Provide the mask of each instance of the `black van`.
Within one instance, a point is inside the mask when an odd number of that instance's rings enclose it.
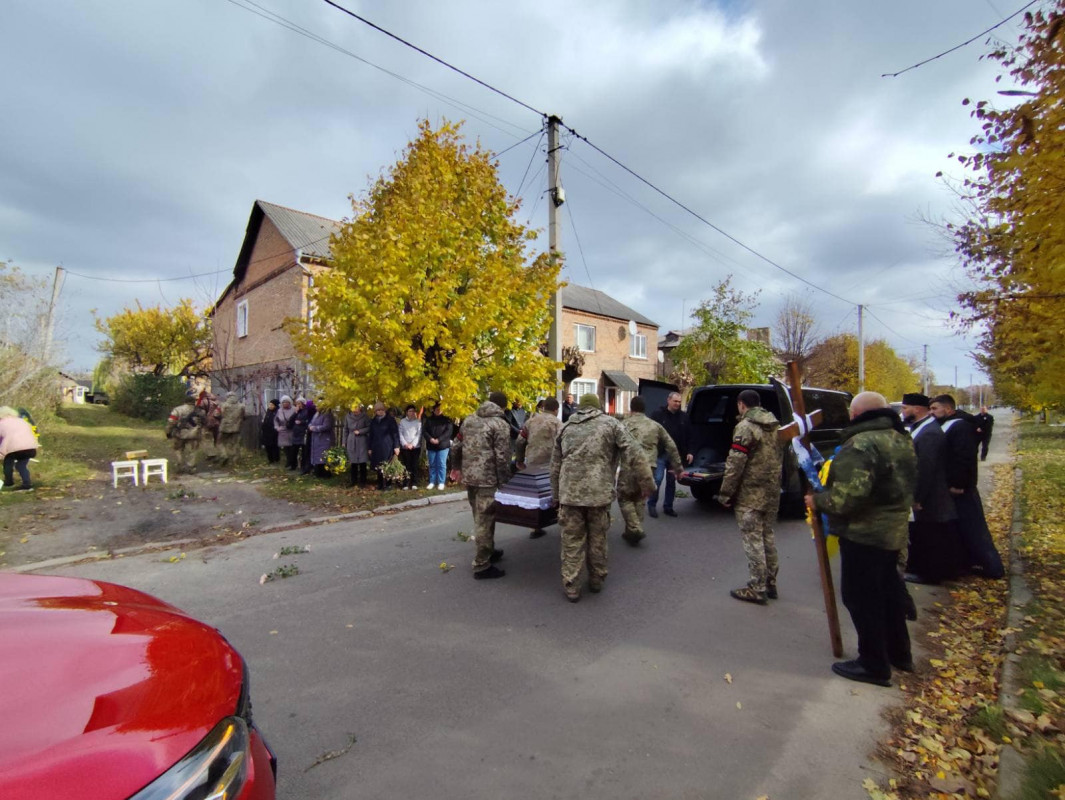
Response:
[[[793,411],[787,388],[775,380],[772,384],[754,385],[729,384],[698,387],[692,393],[687,411],[692,427],[692,443],[693,461],[678,478],[678,482],[690,488],[694,498],[702,502],[710,502],[719,490],[734,428],[738,420],[737,399],[740,392],[749,389],[758,392],[763,407],[775,415],[784,425],[792,421]],[[809,440],[823,456],[830,456],[840,442],[843,428],[849,423],[850,393],[824,389],[802,388],[803,398],[808,413],[820,408],[823,420],[810,434]],[[793,451],[789,447],[785,451],[780,512],[782,516],[803,516],[802,485]]]

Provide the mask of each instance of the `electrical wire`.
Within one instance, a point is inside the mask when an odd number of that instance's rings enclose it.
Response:
[[[520,196],[531,168],[536,155],[540,149],[540,145],[543,139],[544,131],[542,128],[540,132],[541,135],[536,146],[530,156],[530,159],[515,195]]]
[[[578,251],[582,261],[588,281],[588,286],[593,292],[597,292],[589,269],[577,230],[571,207],[571,203],[567,202],[565,207],[570,220],[571,229],[575,240],[577,244]],[[603,311],[599,300],[598,293],[594,297],[601,316],[607,316]]]
[[[958,45],[931,57],[910,66],[897,72],[891,73],[884,73],[880,77],[897,77],[909,71],[913,70],[958,50],[976,41],[1000,27],[1032,6],[1036,4],[1042,0],[1032,0],[1020,9],[984,31]]]

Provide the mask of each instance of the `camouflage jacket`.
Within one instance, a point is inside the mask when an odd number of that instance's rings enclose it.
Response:
[[[244,406],[235,395],[230,394],[221,406],[221,420],[219,429],[221,433],[239,433],[243,420],[245,416],[245,410]]]
[[[169,415],[165,430],[167,438],[174,438],[182,440],[201,439],[205,420],[205,411],[199,406],[188,402],[173,409]]]
[[[501,486],[511,478],[510,458],[511,450],[510,427],[504,418],[504,410],[492,402],[486,401],[472,414],[465,418],[450,450],[453,468],[461,470],[463,483],[468,486],[479,487]]]
[[[632,473],[634,481],[640,491],[653,492],[655,485],[652,468],[641,446],[625,429],[619,421],[597,409],[580,407],[563,426],[556,440],[551,465],[552,492],[555,500],[564,505],[594,507],[610,505],[615,498],[615,483],[619,461],[624,471]]]
[[[554,445],[562,424],[557,416],[541,411],[526,421],[520,432],[516,442],[516,458],[519,464],[538,467],[548,467],[551,461]]]
[[[678,474],[682,468],[681,457],[673,439],[662,425],[640,412],[629,415],[621,424],[641,446],[648,461],[653,467],[661,455],[666,455],[669,463],[668,468]],[[631,497],[640,495],[639,475],[623,467],[618,479],[618,495]]]
[[[783,451],[778,439],[779,422],[772,413],[760,406],[748,409],[734,429],[732,442],[728,455],[719,496],[737,507],[765,511],[774,511],[779,507],[783,456]]]
[[[909,512],[914,499],[917,471],[917,461],[912,441],[902,428],[896,413],[890,409],[876,409],[856,417],[844,432],[844,440],[833,461],[825,491],[814,495],[815,509],[829,515],[830,528],[833,533],[858,543],[892,551],[900,550],[907,542]]]

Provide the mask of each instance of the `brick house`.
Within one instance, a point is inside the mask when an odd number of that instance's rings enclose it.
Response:
[[[212,384],[230,391],[239,391],[248,408],[258,414],[268,401],[284,394],[295,395],[309,390],[310,380],[306,366],[297,356],[289,334],[282,325],[286,318],[308,320],[308,294],[316,274],[327,267],[331,237],[341,226],[336,221],[257,200],[253,206],[231,281],[211,310],[214,338]]]
[[[308,295],[316,275],[328,267],[330,237],[340,229],[339,222],[258,200],[254,203],[232,279],[212,309],[214,340],[213,384],[228,391],[239,391],[249,410],[260,413],[271,398],[313,391],[313,377],[295,351],[288,332],[281,326],[285,319],[308,320]],[[655,378],[657,362],[657,324],[602,292],[570,283],[561,290],[563,310],[561,324],[563,347],[578,347],[585,362],[580,374],[568,383],[566,389],[576,395],[595,393],[610,413],[625,412],[641,378]]]
[[[580,376],[568,382],[566,388],[577,399],[585,393],[597,394],[607,413],[627,413],[629,402],[638,390],[640,379],[656,379],[657,359],[658,324],[604,293],[584,286],[569,284],[561,289],[562,311],[561,323],[563,348],[575,346],[580,350],[584,363]]]

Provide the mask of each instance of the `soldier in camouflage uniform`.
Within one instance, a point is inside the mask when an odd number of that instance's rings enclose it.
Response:
[[[655,490],[654,474],[641,447],[615,418],[600,412],[598,397],[587,394],[581,397],[577,408],[557,438],[551,463],[551,480],[553,497],[560,506],[558,516],[562,542],[561,573],[565,595],[572,603],[580,600],[583,569],[587,566],[590,592],[600,592],[607,573],[607,533],[610,523],[610,506],[615,498],[615,479],[619,462],[632,476],[645,499]]]
[[[510,427],[504,417],[506,398],[501,392],[492,392],[487,402],[482,403],[475,413],[465,417],[451,447],[452,468],[451,479],[466,485],[474,523],[476,554],[472,565],[475,579],[491,579],[504,577],[505,571],[494,564],[503,557],[503,551],[494,548],[495,516],[495,494],[497,487],[504,485],[511,477],[510,457],[511,453]]]
[[[843,441],[832,463],[825,492],[806,496],[806,505],[815,513],[827,513],[832,532],[840,537],[842,601],[850,614],[858,636],[858,659],[833,663],[832,671],[847,679],[889,687],[892,667],[901,671],[912,671],[913,664],[905,616],[905,588],[896,566],[899,551],[907,542],[908,520],[916,486],[917,462],[914,446],[899,417],[878,393],[864,392],[854,397],[850,409],[851,424],[844,430]]]
[[[663,426],[645,415],[645,400],[637,395],[630,403],[631,414],[621,423],[624,427],[642,447],[650,465],[656,464],[660,455],[666,455],[670,472],[675,475],[682,470],[681,458],[675,442]],[[618,480],[618,503],[626,526],[622,537],[628,544],[635,547],[645,537],[643,523],[646,506],[638,481],[637,475],[623,468]]]
[[[235,392],[231,392],[226,397],[221,406],[221,417],[219,429],[220,464],[225,465],[231,458],[235,459],[239,453],[239,442],[242,424],[245,416],[245,409]]]
[[[528,419],[521,429],[516,442],[516,461],[519,469],[540,472],[549,470],[555,442],[562,424],[558,417],[559,402],[554,397],[545,399],[535,415]],[[530,532],[530,538],[536,539],[544,536],[546,532],[539,527]]]
[[[196,392],[190,388],[186,394],[186,402],[172,410],[169,415],[165,430],[167,438],[171,440],[177,464],[177,471],[192,473],[195,469],[196,454],[202,438],[206,414],[204,410],[196,401]]]
[[[780,501],[783,451],[778,439],[779,422],[772,413],[763,408],[758,393],[750,389],[740,392],[737,402],[740,419],[735,428],[718,499],[725,506],[734,508],[748,562],[750,578],[746,586],[730,591],[730,595],[739,600],[765,605],[768,599],[777,599],[778,554],[775,545],[773,527]]]

